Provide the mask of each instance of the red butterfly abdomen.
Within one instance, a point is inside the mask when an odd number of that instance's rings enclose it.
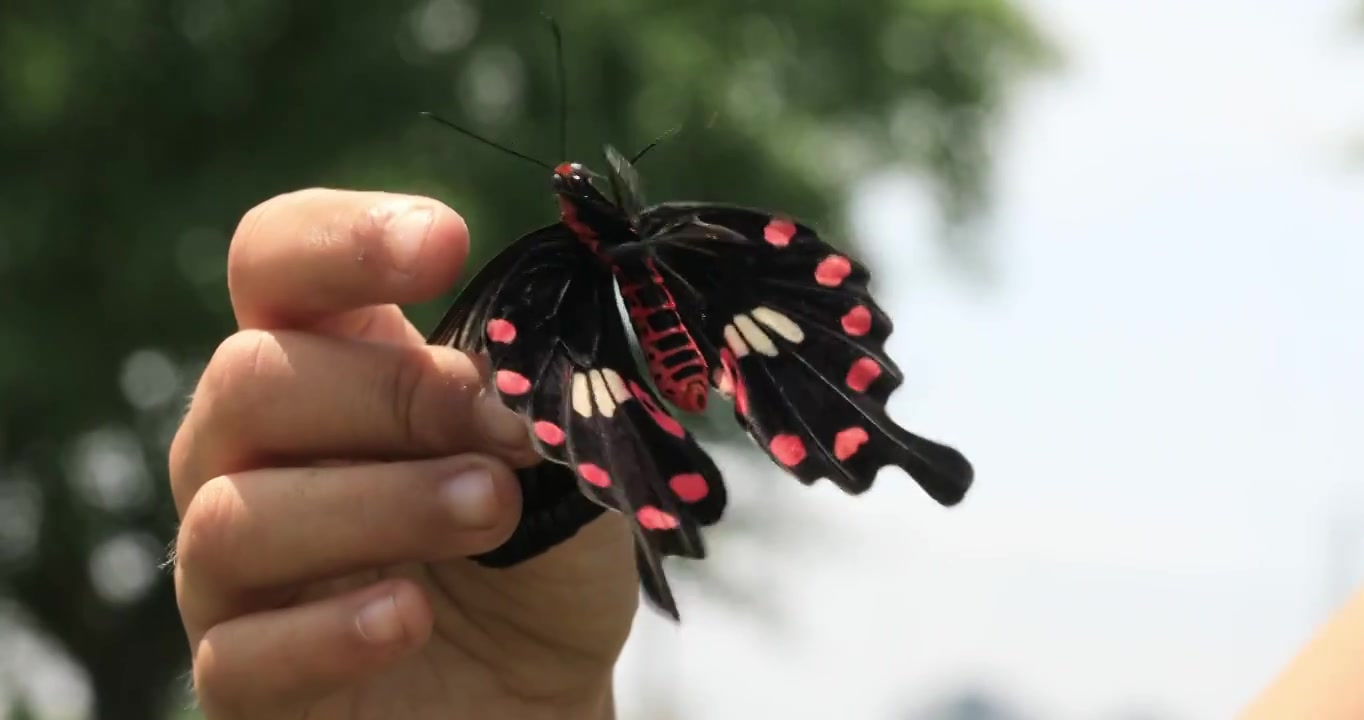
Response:
[[[643,281],[620,273],[621,293],[653,379],[660,392],[669,402],[683,411],[697,413],[705,411],[709,393],[706,363],[696,343],[682,322],[671,294],[651,261],[645,261],[649,276]]]

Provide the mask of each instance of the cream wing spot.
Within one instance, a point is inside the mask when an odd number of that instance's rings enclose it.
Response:
[[[724,336],[727,344],[737,358],[741,358],[747,356],[750,351],[749,347],[733,324],[727,324],[723,330]]]
[[[596,369],[589,371],[590,383],[597,410],[605,417],[613,417],[616,407],[616,403],[613,399],[602,372]]]
[[[633,398],[623,378],[617,371],[608,368],[601,371],[604,377],[611,396],[615,400],[617,404],[622,404]]]
[[[771,308],[764,306],[760,306],[751,312],[752,317],[778,334],[785,339],[793,343],[800,343],[804,338],[804,333],[800,326],[789,317]]]
[[[575,411],[582,417],[591,417],[592,413],[591,393],[587,376],[582,373],[575,373],[572,382],[572,404]]]
[[[768,335],[762,331],[754,321],[747,315],[740,313],[734,317],[734,324],[748,345],[760,354],[770,357],[775,357],[778,353],[778,349]]]

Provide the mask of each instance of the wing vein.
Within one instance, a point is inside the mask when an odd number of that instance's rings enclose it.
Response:
[[[805,433],[812,441],[826,460],[831,465],[849,482],[855,479],[847,471],[841,462],[838,462],[829,449],[809,425],[788,396],[781,384],[773,375],[766,362],[758,364],[788,411],[787,416],[795,419]],[[802,358],[802,365],[809,366]]]
[[[868,413],[856,399],[852,398],[826,376],[820,372],[804,358],[795,353],[790,353],[799,361],[801,365],[821,382],[832,389],[880,432],[898,446],[916,457],[923,457],[908,445],[900,441],[896,433],[891,431],[879,418]],[[885,418],[887,423],[892,423],[887,414]]]

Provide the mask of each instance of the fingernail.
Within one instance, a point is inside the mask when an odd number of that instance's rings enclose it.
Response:
[[[529,431],[526,422],[520,415],[505,406],[497,396],[490,391],[482,393],[478,399],[477,417],[487,438],[495,443],[511,448],[528,445]]]
[[[413,274],[418,266],[422,250],[433,223],[434,213],[430,207],[405,207],[390,221],[387,233],[392,261],[395,269],[404,274]]]
[[[447,481],[441,490],[442,498],[455,520],[461,525],[467,528],[485,528],[493,526],[498,519],[497,504],[490,472],[482,468],[465,471]]]
[[[356,626],[361,636],[368,642],[378,645],[394,643],[402,639],[405,633],[399,614],[395,598],[390,594],[366,604],[356,616]]]

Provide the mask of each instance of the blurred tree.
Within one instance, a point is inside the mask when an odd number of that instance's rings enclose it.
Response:
[[[10,720],[40,720],[40,718],[33,713],[26,702],[22,701],[18,701],[10,707],[9,713],[6,717]]]
[[[916,720],[1023,720],[1024,715],[994,693],[981,688],[969,688],[954,692],[929,704],[927,707],[909,712],[906,717]]]
[[[227,241],[244,210],[275,193],[316,185],[387,189],[439,196],[465,215],[475,235],[475,267],[511,238],[554,217],[546,174],[418,119],[417,110],[436,110],[526,152],[557,162],[557,93],[551,41],[534,8],[488,0],[424,0],[342,5],[314,0],[127,0],[123,2],[13,0],[0,5],[0,274],[0,520],[0,598],[18,602],[28,622],[58,642],[88,674],[100,720],[160,717],[188,657],[168,576],[156,569],[175,524],[163,466],[167,445],[202,361],[233,327],[223,279]],[[1042,44],[1010,0],[870,0],[855,4],[812,0],[580,1],[545,7],[562,21],[568,48],[571,157],[592,164],[603,141],[633,150],[681,122],[688,129],[653,153],[642,168],[654,198],[713,199],[788,209],[836,231],[848,181],[877,168],[919,168],[933,178],[950,217],[963,217],[982,202],[990,126],[1013,79],[1043,57]],[[439,306],[414,309],[421,327],[430,327]]]

